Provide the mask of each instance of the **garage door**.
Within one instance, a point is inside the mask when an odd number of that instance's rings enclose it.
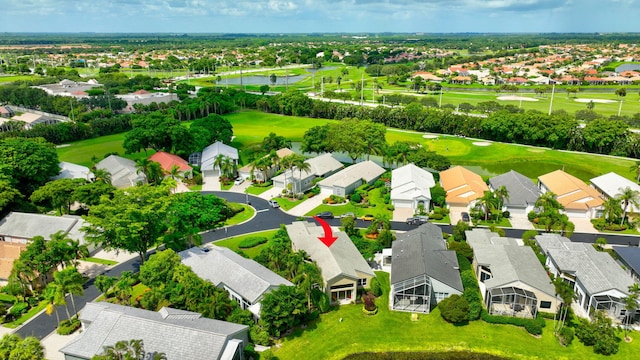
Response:
[[[513,217],[513,215],[518,216],[525,216],[527,215],[526,210],[525,208],[509,208],[507,209]]]
[[[587,212],[581,211],[574,211],[568,210],[570,211],[566,211],[566,215],[570,218],[587,218],[586,213]]]
[[[392,204],[396,207],[399,208],[412,208],[413,202],[410,200],[392,200]]]

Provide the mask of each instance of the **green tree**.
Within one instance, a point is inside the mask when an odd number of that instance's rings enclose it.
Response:
[[[116,342],[114,345],[104,346],[102,353],[94,356],[91,360],[167,360],[166,354],[157,352],[149,353],[145,351],[143,340],[130,340],[128,341],[124,340]]]
[[[99,291],[106,297],[108,296],[109,290],[111,290],[115,284],[117,280],[118,279],[113,277],[102,275],[98,275],[95,279],[94,284]]]
[[[554,286],[556,294],[562,301],[562,303],[559,311],[560,315],[559,322],[555,326],[554,330],[556,334],[562,329],[564,325],[572,303],[574,300],[575,296],[573,287],[567,282],[566,282],[560,277],[555,277],[552,282]]]
[[[342,121],[330,124],[328,133],[329,143],[329,147],[334,151],[345,152],[352,159],[352,163],[355,163],[357,159],[366,153],[368,149],[365,140],[366,135],[364,131],[366,131],[365,127],[359,125],[359,120],[355,119],[343,119]]]
[[[496,189],[495,189],[494,193],[497,198],[499,201],[497,209],[501,211],[503,209],[505,201],[509,201],[509,192],[506,186],[501,186]]]
[[[329,151],[329,141],[328,137],[329,127],[327,124],[322,126],[315,126],[308,129],[304,134],[303,139],[301,143],[301,151],[303,152],[319,154]]]
[[[68,267],[64,269],[54,273],[54,281],[55,287],[57,291],[63,294],[69,294],[75,314],[77,314],[77,310],[75,304],[74,295],[81,295],[84,293],[83,286],[85,280],[75,267]]]
[[[96,205],[100,203],[100,198],[103,196],[111,197],[114,191],[115,191],[115,187],[112,186],[110,182],[95,181],[95,182],[88,183],[81,185],[74,190],[72,197],[77,201],[82,204],[90,207]]]
[[[453,236],[455,241],[466,241],[466,231],[471,229],[471,228],[468,223],[465,222],[461,220],[459,220],[456,225],[453,226]]]
[[[629,295],[622,299],[625,306],[626,313],[624,319],[626,323],[624,328],[625,330],[625,339],[630,342],[629,334],[631,327],[631,323],[635,317],[638,307],[638,303],[640,300],[640,285],[637,284],[639,283],[635,283],[628,288]]]
[[[383,155],[387,144],[385,136],[386,132],[386,127],[382,124],[364,120],[357,123],[360,128],[359,132],[363,137],[357,140],[363,141],[367,155],[367,160],[369,160],[371,155]]]
[[[294,193],[303,193],[302,184],[302,172],[309,172],[311,169],[311,165],[307,162],[305,157],[301,155],[296,154],[292,154],[292,161],[292,165],[298,170],[299,174],[299,181],[293,183],[295,188],[297,182],[298,188],[294,189]]]
[[[12,185],[19,190],[24,196],[29,196],[34,190],[48,182],[51,177],[58,175],[60,170],[58,157],[53,145],[42,138],[27,138],[11,137],[0,140],[0,164],[4,165],[8,174],[11,174]]]
[[[619,218],[622,213],[621,201],[616,198],[607,198],[603,203],[603,214],[608,223],[613,223]],[[624,217],[621,219],[624,220]]]
[[[271,336],[279,337],[284,332],[302,323],[308,313],[307,300],[305,294],[295,287],[281,285],[279,288],[265,295],[262,301],[261,314],[261,319],[260,323],[264,326]]]
[[[38,339],[34,337],[27,337],[23,339],[18,334],[5,334],[0,341],[0,358],[8,360],[45,360],[44,348]]]
[[[623,189],[622,188],[620,193],[616,197],[617,201],[622,204],[623,213],[621,223],[622,224],[626,218],[629,205],[633,205],[636,209],[640,207],[640,192],[636,190],[631,189],[630,187],[627,187]]]
[[[83,179],[60,179],[58,180],[51,181],[40,187],[31,194],[30,200],[36,203],[46,204],[55,209],[59,210],[60,214],[69,214],[71,210],[71,206],[75,201],[74,195],[78,187],[85,185],[87,181]]]
[[[181,264],[181,259],[179,255],[169,248],[168,250],[161,251],[150,257],[148,261],[142,266],[140,268],[139,278],[142,283],[151,288],[157,288],[172,281],[175,268]]]
[[[460,323],[464,322],[468,320],[469,312],[469,304],[467,300],[463,297],[459,295],[455,294],[442,300],[438,303],[438,307],[440,310],[442,318],[451,323]]]
[[[430,189],[431,197],[432,200],[434,204],[441,207],[445,206],[446,202],[446,194],[447,194],[443,187],[438,184],[435,185],[435,186]]]
[[[263,139],[261,146],[262,150],[266,153],[270,153],[273,150],[278,150],[284,148],[291,148],[291,141],[282,136],[279,136],[272,132],[268,136]]]
[[[482,197],[478,198],[476,204],[483,209],[485,217],[486,222],[489,218],[489,214],[494,210],[498,209],[499,200],[493,192],[489,191],[485,191]]]
[[[19,190],[13,186],[9,180],[0,178],[0,213],[2,213],[11,206],[11,204],[22,198],[22,196]]]

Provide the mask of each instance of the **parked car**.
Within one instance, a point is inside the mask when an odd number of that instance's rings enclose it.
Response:
[[[244,178],[240,177],[236,179],[235,179],[234,183],[235,185],[239,185],[243,183],[244,182]]]
[[[274,200],[268,200],[268,204],[273,208],[278,208],[280,207],[279,203]]]
[[[341,214],[340,217],[341,218],[351,217],[355,219],[356,217],[356,215],[352,212],[346,212],[348,213]]]
[[[416,217],[411,217],[406,219],[406,223],[412,225],[420,225],[428,222],[428,217],[426,216],[414,216]]]
[[[370,214],[366,214],[361,217],[362,220],[368,221],[372,221],[374,219],[374,215]]]
[[[324,219],[333,219],[334,217],[333,213],[328,211],[324,212],[323,212],[316,214],[316,217]]]
[[[468,222],[470,221],[470,217],[468,213],[466,212],[462,212],[461,214],[461,218],[464,222]]]

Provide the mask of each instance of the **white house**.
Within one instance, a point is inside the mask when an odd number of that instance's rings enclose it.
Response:
[[[60,173],[57,175],[51,178],[51,180],[68,179],[83,179],[87,180],[92,181],[95,177],[88,167],[80,165],[67,162],[59,162],[60,169]]]
[[[410,208],[416,210],[421,206],[425,209],[429,211],[431,198],[430,188],[435,187],[435,181],[433,175],[429,172],[420,168],[413,164],[409,164],[392,170],[391,189],[390,197],[392,205],[396,208]]]
[[[96,164],[96,168],[107,171],[111,176],[111,182],[114,187],[119,188],[126,188],[138,185],[137,184],[146,182],[146,178],[143,172],[139,171],[136,163],[132,160],[115,155],[111,155]]]
[[[214,166],[215,161],[218,156],[221,155],[230,159],[237,164],[239,159],[238,150],[219,141],[208,146],[202,151],[200,160],[199,162],[203,176],[212,176],[219,175],[220,171],[219,167]]]
[[[359,186],[365,184],[371,184],[377,180],[385,171],[384,169],[372,161],[368,160],[350,166],[337,173],[334,174],[323,180],[317,183],[323,193],[328,195],[331,194],[341,196],[345,196],[351,193]]]
[[[597,190],[607,198],[615,198],[623,192],[627,187],[635,191],[640,192],[640,185],[613,172],[611,172],[597,177],[590,180],[591,186]],[[640,210],[631,204],[626,208],[629,213],[638,213]]]

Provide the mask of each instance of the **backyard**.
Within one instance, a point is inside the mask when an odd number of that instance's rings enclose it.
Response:
[[[363,315],[361,304],[342,306],[326,314],[321,315],[318,321],[305,329],[298,329],[282,340],[274,354],[281,359],[299,359],[300,349],[304,349],[305,359],[342,359],[347,355],[360,352],[421,351],[456,351],[463,350],[486,353],[517,359],[602,359],[607,357],[594,354],[592,348],[584,346],[577,340],[567,347],[561,346],[552,333],[552,320],[548,321],[542,336],[538,338],[528,334],[525,329],[507,325],[493,325],[478,320],[463,326],[458,326],[445,322],[441,317],[437,308],[431,314],[421,315],[418,321],[410,321],[411,313],[393,312],[388,309],[389,276],[385,273],[377,272],[384,291],[383,295],[375,301],[380,309],[376,316]],[[635,331],[632,335],[634,341],[630,343],[621,342],[619,352],[614,357],[618,359],[633,359],[637,357],[639,335]]]

